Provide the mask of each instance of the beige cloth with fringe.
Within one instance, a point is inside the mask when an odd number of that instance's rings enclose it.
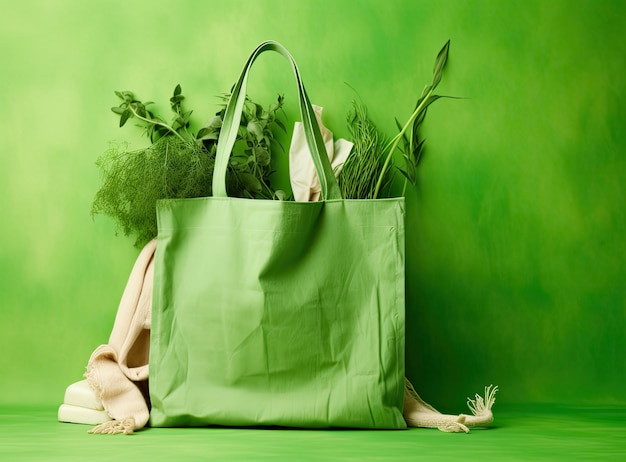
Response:
[[[90,433],[130,433],[145,426],[149,419],[148,392],[148,366],[154,262],[153,258],[156,247],[156,238],[144,247],[137,258],[122,296],[108,344],[101,345],[91,354],[85,375],[89,384],[101,401],[105,410],[113,420],[102,424],[94,428]]]

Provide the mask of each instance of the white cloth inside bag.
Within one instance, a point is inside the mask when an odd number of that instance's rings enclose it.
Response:
[[[289,151],[290,171],[290,181],[295,201],[303,202],[318,201],[320,197],[320,185],[306,140],[301,122],[295,122],[294,129]],[[352,150],[353,143],[344,139],[334,140],[332,132],[322,124],[323,107],[312,105],[318,122],[328,156],[336,176],[339,174],[341,167]]]

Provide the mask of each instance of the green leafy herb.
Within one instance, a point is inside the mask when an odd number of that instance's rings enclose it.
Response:
[[[246,98],[234,149],[229,162],[227,190],[230,195],[252,198],[272,199],[280,196],[271,188],[269,180],[270,176],[273,172],[271,168],[271,154],[274,146],[282,149],[281,145],[276,141],[273,130],[277,127],[286,133],[285,127],[281,120],[277,118],[277,112],[282,109],[284,97],[279,95],[276,103],[271,105],[266,109]],[[216,146],[226,106],[230,95],[222,95],[223,107],[197,134],[197,139],[201,140],[209,150]]]
[[[186,111],[182,104],[185,99],[180,85],[177,85],[169,102],[174,116],[169,124],[149,109],[151,102],[142,103],[131,91],[119,91],[115,92],[122,102],[111,110],[120,117],[119,126],[123,126],[131,119],[135,119],[144,130],[151,143],[147,148],[129,151],[127,144],[116,144],[99,157],[96,163],[103,175],[103,184],[96,194],[92,206],[92,214],[104,214],[112,217],[121,231],[136,238],[135,245],[139,248],[157,235],[156,210],[156,201],[162,199],[188,198],[210,196],[217,141],[225,109],[220,110],[207,124],[196,133],[189,131],[191,111]],[[283,104],[283,97],[279,96],[277,102],[266,109],[247,98],[235,147],[227,172],[227,189],[230,196],[273,199],[285,197],[283,191],[274,191],[270,183],[272,150],[281,145],[275,140],[273,129],[286,130],[277,115]],[[223,95],[221,99],[225,108],[229,95]]]
[[[184,99],[180,85],[177,85],[170,100],[172,111],[177,115],[171,126],[160,118],[154,115],[147,107],[154,103],[150,102],[144,103],[136,99],[133,93],[129,91],[116,91],[115,93],[122,101],[119,106],[113,107],[110,109],[120,116],[120,121],[119,126],[122,127],[132,118],[138,119],[145,129],[150,141],[154,142],[159,138],[163,136],[172,135],[176,136],[182,140],[191,140],[193,139],[187,130],[189,123],[189,118],[192,111],[183,112],[181,103]]]

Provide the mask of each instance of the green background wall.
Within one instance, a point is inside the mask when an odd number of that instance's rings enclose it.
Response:
[[[175,85],[180,83],[199,124],[217,111],[216,95],[230,89],[250,51],[261,41],[272,37],[286,45],[296,57],[312,100],[326,107],[326,122],[339,136],[348,136],[344,118],[354,94],[344,82],[356,88],[369,107],[372,118],[389,134],[394,134],[393,118],[406,119],[423,85],[429,81],[435,54],[451,38],[450,61],[438,91],[467,99],[438,101],[430,110],[424,128],[427,145],[416,188],[408,192],[407,323],[407,372],[424,398],[444,411],[458,412],[467,397],[491,382],[500,386],[499,402],[624,403],[626,329],[626,185],[626,80],[625,3],[616,1],[501,0],[463,1],[377,0],[81,1],[35,1],[7,2],[0,17],[0,344],[0,403],[60,403],[65,386],[80,378],[92,349],[107,340],[125,282],[137,252],[131,239],[116,235],[113,223],[105,217],[90,218],[90,204],[101,181],[94,162],[111,141],[128,140],[137,147],[145,143],[133,127],[119,129],[109,108],[117,101],[112,90],[134,90],[143,98],[165,103]],[[283,63],[271,57],[262,59],[252,78],[251,93],[262,99],[280,91],[293,103],[295,90]],[[287,111],[293,123],[294,106]]]

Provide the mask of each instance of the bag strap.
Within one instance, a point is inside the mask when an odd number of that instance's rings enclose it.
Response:
[[[233,89],[224,114],[222,126],[218,139],[215,165],[212,184],[213,196],[218,197],[227,197],[225,176],[231,152],[235,143],[246,95],[247,80],[250,69],[253,63],[260,54],[267,51],[275,51],[282,55],[290,62],[298,87],[300,112],[305,136],[320,183],[322,199],[325,200],[342,198],[341,194],[330,163],[316,117],[301,80],[298,68],[293,58],[286,48],[279,43],[271,40],[262,43],[255,49],[249,58],[236,84]]]

